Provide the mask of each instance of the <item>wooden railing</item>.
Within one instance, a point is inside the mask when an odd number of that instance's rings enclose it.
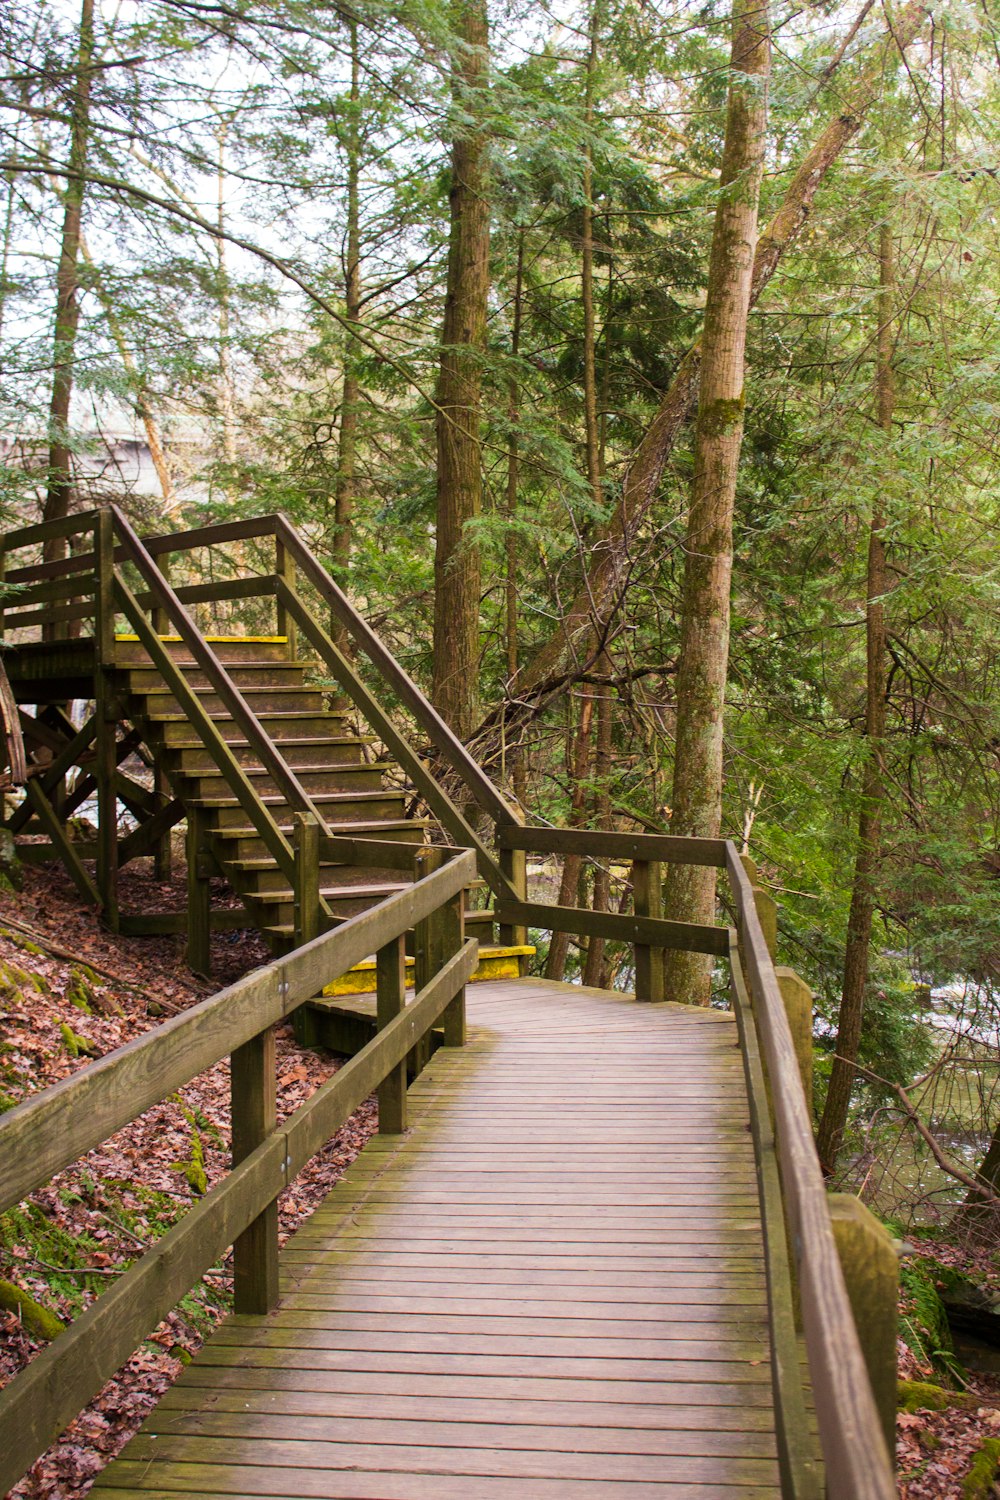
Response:
[[[232,1064],[232,1171],[0,1393],[0,1493],[6,1493],[31,1463],[231,1244],[234,1250],[235,1310],[263,1314],[277,1301],[277,1196],[370,1093],[378,1089],[380,1131],[388,1134],[406,1129],[406,1056],[442,1020],[446,1047],[465,1043],[464,986],[476,967],[478,944],[463,935],[463,894],[476,875],[473,852],[460,851],[414,885],[235,984],[0,1116],[0,1212],[10,1207],[114,1132],[229,1054]],[[277,1126],[273,1026],[373,951],[377,954],[377,1037]],[[415,927],[421,946],[417,997],[404,1007],[404,934]]]
[[[834,1500],[891,1500],[896,1491],[883,1414],[878,1410],[838,1250],[803,1087],[800,1063],[750,877],[732,841],[508,826],[498,834],[502,846],[540,854],[573,853],[585,858],[632,863],[635,904],[656,904],[665,862],[715,866],[727,873],[737,927],[677,923],[640,910],[634,916],[538,903],[499,901],[496,914],[500,920],[634,944],[637,999],[663,999],[661,957],[667,947],[711,954],[731,960],[732,987],[751,1108],[765,1238],[773,1380],[782,1489],[785,1500],[818,1500],[824,1490],[813,1456],[799,1355],[797,1310],[799,1306],[820,1437],[827,1494]]]

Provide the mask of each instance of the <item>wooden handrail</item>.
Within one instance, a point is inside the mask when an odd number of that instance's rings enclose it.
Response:
[[[578,934],[656,948],[672,948],[718,956],[728,955],[728,928],[709,924],[699,924],[611,912],[595,912],[585,908],[560,906],[556,904],[501,901],[496,905],[495,918],[500,922]]]
[[[830,1500],[892,1500],[896,1493],[893,1470],[871,1388],[832,1231],[826,1193],[801,1083],[801,1074],[770,954],[757,916],[752,887],[733,842],[726,841],[726,865],[737,911],[740,951],[770,1078],[785,1210],[797,1256],[797,1267],[808,1360],[814,1393]]]
[[[667,835],[529,826],[504,826],[497,831],[500,847],[539,853],[577,854],[583,857],[693,864],[724,868],[726,864],[725,840]]]
[[[434,709],[417,686],[319,562],[287,518],[280,513],[275,519],[275,536],[294,560],[299,570],[350,633],[354,641],[413,716],[436,748],[471,791],[476,801],[499,825],[522,822],[519,813],[505,800],[462,742]]]
[[[407,931],[475,880],[474,852],[462,851],[436,872],[264,968],[256,970],[177,1017],[0,1115],[0,1213],[14,1204],[94,1146],[268,1026],[281,1019],[392,938]]]
[[[3,538],[4,551],[8,553],[41,542],[71,537],[94,529],[100,512],[95,509],[54,520],[38,522],[5,534]]]
[[[481,875],[486,879],[496,894],[516,898],[518,894],[508,881],[483,841],[452,800],[425,767],[417,753],[320,624],[310,613],[298,594],[279,578],[276,593],[280,604],[291,615],[343,689],[371,726],[381,737],[394,757],[406,772],[423,799],[451,836],[464,841],[464,846],[475,850]]]

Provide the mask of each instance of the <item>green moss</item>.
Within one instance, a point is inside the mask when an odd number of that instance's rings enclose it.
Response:
[[[707,406],[699,409],[698,416],[698,426],[701,431],[710,436],[719,436],[739,425],[744,418],[745,400],[742,396],[734,399],[719,399]]]
[[[900,1287],[912,1309],[900,1313],[900,1335],[906,1343],[920,1359],[930,1364],[938,1374],[965,1385],[965,1372],[956,1357],[946,1313],[936,1286],[937,1263],[909,1260],[900,1266]]]
[[[92,1005],[94,998],[93,990],[80,968],[75,967],[71,970],[64,997],[76,1008],[89,1015],[93,1014]]]
[[[31,992],[44,994],[48,991],[45,981],[39,976],[32,973],[10,960],[0,960],[0,992],[9,994]]]
[[[16,1313],[29,1334],[46,1342],[51,1342],[64,1330],[65,1325],[60,1318],[12,1282],[0,1278],[0,1308]]]
[[[68,1052],[71,1057],[76,1058],[83,1056],[88,1057],[94,1057],[98,1055],[98,1048],[94,1042],[74,1032],[68,1024],[60,1021],[59,1029]]]
[[[188,1159],[173,1163],[174,1167],[183,1172],[189,1187],[194,1194],[200,1196],[206,1194],[208,1185],[204,1162],[204,1151],[201,1136],[197,1128],[192,1125],[190,1154]]]
[[[0,1115],[14,1108],[19,1101],[2,1090],[0,1090]]]
[[[22,951],[33,956],[44,956],[44,950],[24,935],[7,928],[0,928],[0,936],[14,944]]]
[[[970,1468],[963,1482],[962,1492],[963,1500],[989,1500],[994,1493],[994,1485],[1000,1471],[1000,1438],[987,1438],[973,1459]]]
[[[898,1386],[898,1408],[901,1412],[912,1413],[922,1410],[939,1411],[951,1408],[974,1409],[977,1404],[976,1398],[960,1392],[951,1391],[929,1382],[911,1381],[899,1381]]]

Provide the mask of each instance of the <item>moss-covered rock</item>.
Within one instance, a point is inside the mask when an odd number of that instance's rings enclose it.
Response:
[[[963,1500],[990,1500],[995,1492],[995,1484],[1000,1473],[1000,1438],[987,1438],[973,1459],[970,1468],[963,1482],[962,1492]]]
[[[58,1316],[12,1282],[0,1278],[0,1308],[16,1313],[29,1334],[46,1342],[52,1342],[64,1329],[65,1325]]]
[[[951,1391],[932,1383],[916,1381],[900,1381],[898,1385],[898,1409],[902,1412],[913,1413],[921,1410],[940,1411],[949,1408],[974,1409],[977,1405],[976,1398],[961,1392]]]
[[[936,1264],[923,1262],[917,1259],[903,1262],[900,1268],[900,1285],[905,1304],[900,1313],[899,1332],[904,1341],[922,1361],[930,1364],[937,1373],[960,1384],[965,1384],[965,1373],[955,1354],[948,1318],[936,1284]]]

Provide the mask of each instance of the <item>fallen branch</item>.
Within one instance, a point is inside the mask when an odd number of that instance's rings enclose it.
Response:
[[[1000,1208],[1000,1197],[986,1183],[957,1166],[946,1157],[935,1137],[921,1119],[907,1092],[902,1085],[892,1083],[854,1061],[853,1068],[866,1079],[894,1092],[910,1122],[928,1146],[937,1164],[945,1173],[961,1183],[975,1195],[978,1203],[989,1204]]]

